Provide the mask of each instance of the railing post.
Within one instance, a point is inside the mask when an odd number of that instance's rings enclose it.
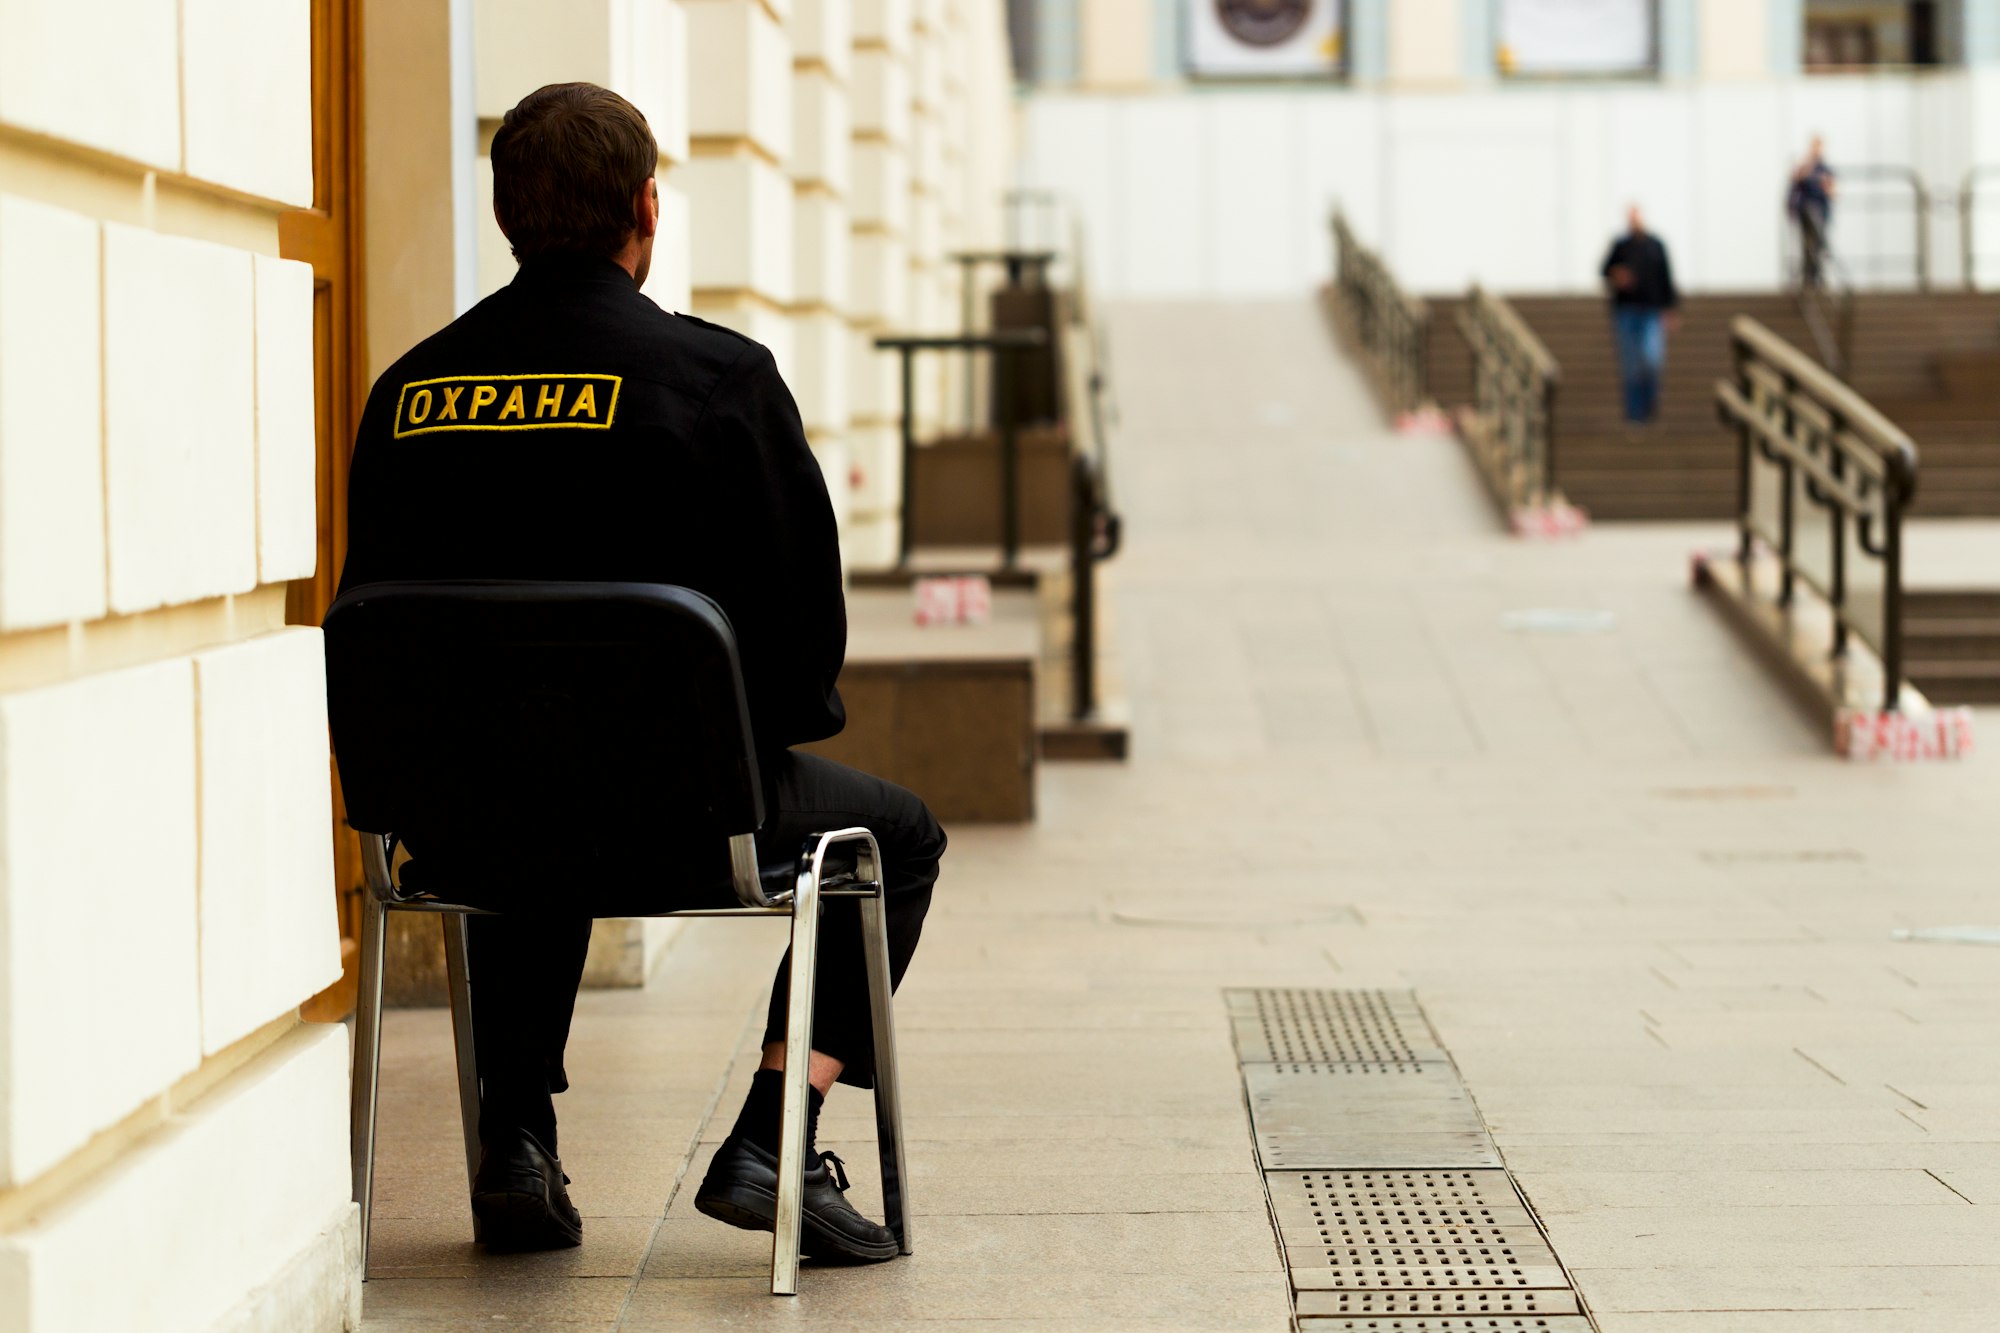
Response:
[[[1079,452],[1074,461],[1072,471],[1072,600],[1073,616],[1071,665],[1072,685],[1072,721],[1088,722],[1096,712],[1095,675],[1095,545],[1098,502],[1090,461]]]
[[[1834,611],[1832,655],[1837,658],[1846,656],[1848,644],[1848,628],[1843,614],[1846,608],[1846,508],[1836,503],[1832,508],[1829,530],[1831,543],[1828,600]],[[1836,480],[1844,480],[1845,469],[1842,451],[1835,445],[1829,447],[1829,461]],[[1838,414],[1833,414],[1830,439],[1837,439],[1843,426],[1842,420]]]
[[[1900,481],[1892,492],[1884,487],[1884,586],[1883,629],[1884,711],[1898,711],[1901,700],[1904,646],[1902,567],[1902,520],[1906,497]]]
[[[914,512],[915,431],[914,404],[914,361],[916,348],[906,345],[901,348],[901,473],[899,490],[901,510],[898,538],[898,567],[908,567],[913,551],[912,519]]]
[[[1001,400],[1000,439],[1002,478],[1001,517],[1003,568],[1011,572],[1017,565],[1019,547],[1018,476],[1018,444],[1017,405],[1013,391],[1015,355],[1011,348],[1002,348],[996,354],[996,392]]]
[[[1751,427],[1745,422],[1738,421],[1739,450],[1738,503],[1738,561],[1745,589],[1750,588],[1751,562],[1754,551],[1753,474],[1755,444]],[[1732,334],[1733,361],[1738,388],[1746,400],[1754,405],[1759,399],[1748,370],[1750,349],[1741,337]]]

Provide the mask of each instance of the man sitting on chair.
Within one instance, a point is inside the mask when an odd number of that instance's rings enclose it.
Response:
[[[715,599],[734,625],[768,809],[759,850],[783,854],[826,827],[867,826],[881,846],[892,979],[900,981],[919,937],[947,839],[916,795],[874,777],[788,747],[836,735],[846,720],[835,684],[845,652],[845,610],[833,510],[795,405],[766,347],[728,330],[663,310],[643,294],[659,217],[656,143],[643,116],[619,95],[576,82],[533,92],[504,117],[491,146],[495,215],[520,265],[513,281],[405,355],[375,383],[358,432],[349,486],[349,542],[342,589],[391,580],[485,579],[682,584]],[[567,1088],[563,1054],[590,933],[588,918],[506,915],[469,920],[475,1050],[482,1078],[481,1155],[471,1202],[489,1249],[526,1250],[578,1245],[582,1227],[558,1159],[553,1095]],[[812,1122],[833,1081],[870,1086],[872,1042],[857,904],[829,900],[815,984],[814,1050],[787,1052],[784,1017],[789,958],[778,967],[761,1063],[749,1096],[695,1198],[700,1210],[742,1228],[773,1229],[782,1071],[788,1058],[810,1058]],[[803,1249],[814,1257],[877,1260],[897,1254],[897,1239],[846,1204],[840,1163],[814,1150],[809,1121]]]

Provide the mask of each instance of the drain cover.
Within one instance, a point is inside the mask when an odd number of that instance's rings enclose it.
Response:
[[[1413,1065],[1391,1073],[1357,1073],[1319,1064],[1245,1064],[1243,1069],[1259,1156],[1267,1171],[1307,1168],[1499,1167],[1501,1163],[1474,1105],[1448,1064]]]
[[[1272,1172],[1266,1177],[1273,1208],[1281,1219],[1294,1218],[1305,1224],[1345,1234],[1353,1230],[1534,1227],[1534,1223],[1503,1169],[1453,1171],[1320,1171]]]
[[[1290,1278],[1299,1328],[1380,1333],[1591,1333],[1592,1326],[1564,1270],[1507,1172],[1479,1113],[1410,991],[1267,989],[1226,991],[1254,1137]]]
[[[1398,1065],[1445,1061],[1443,1052],[1434,1045],[1425,1019],[1410,992],[1261,989],[1226,991],[1240,1058],[1245,1063],[1276,1061],[1345,1064]]]
[[[1317,1317],[1355,1319],[1383,1316],[1436,1316],[1575,1315],[1580,1311],[1577,1299],[1572,1292],[1551,1290],[1473,1290],[1415,1291],[1307,1291],[1298,1293],[1297,1312],[1303,1318]]]
[[[1301,1315],[1298,1327],[1326,1333],[1343,1333],[1349,1329],[1357,1333],[1590,1333],[1590,1322],[1581,1315],[1390,1315],[1376,1319],[1363,1315],[1358,1319],[1315,1319]]]

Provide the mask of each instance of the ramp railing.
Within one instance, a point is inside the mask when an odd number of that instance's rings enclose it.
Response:
[[[1473,412],[1462,433],[1497,500],[1511,513],[1561,504],[1563,499],[1555,479],[1554,429],[1561,367],[1508,301],[1475,285],[1457,313],[1457,324],[1472,354]]]
[[[1417,411],[1428,397],[1428,329],[1430,317],[1427,303],[1404,292],[1377,253],[1359,243],[1340,211],[1332,215],[1336,268],[1335,288],[1340,310],[1364,354],[1392,413]]]
[[[1737,560],[1745,597],[1766,597],[1779,608],[1790,609],[1801,582],[1822,597],[1832,613],[1831,655],[1842,658],[1857,637],[1881,659],[1885,713],[1897,710],[1903,686],[1903,519],[1917,486],[1918,454],[1910,438],[1827,369],[1753,319],[1739,316],[1732,325],[1735,376],[1716,385],[1719,415],[1740,434]],[[1753,565],[1760,544],[1776,557],[1776,587],[1759,586]]]

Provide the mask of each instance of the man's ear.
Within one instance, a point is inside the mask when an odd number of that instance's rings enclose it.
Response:
[[[638,239],[642,241],[656,236],[659,222],[660,204],[656,179],[650,177],[635,200],[635,225]]]

